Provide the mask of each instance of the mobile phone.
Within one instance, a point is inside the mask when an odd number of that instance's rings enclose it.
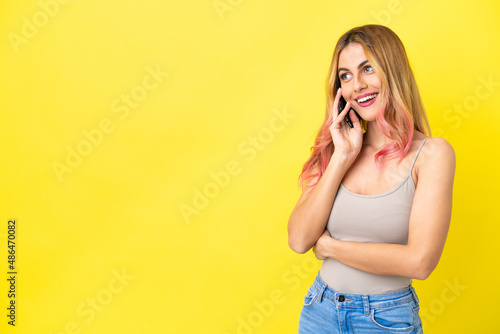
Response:
[[[354,112],[358,118],[359,119],[361,120],[361,118],[357,112],[351,107],[349,111],[346,115],[344,119],[350,128],[353,128],[353,125],[349,115],[350,110],[354,111]],[[339,114],[343,111],[347,103],[345,99],[341,95],[339,102],[338,107],[339,105]]]

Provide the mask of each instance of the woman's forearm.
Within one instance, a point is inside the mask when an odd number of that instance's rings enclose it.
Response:
[[[399,276],[420,279],[426,279],[432,270],[431,264],[426,261],[424,256],[414,247],[398,244],[374,243],[365,243],[359,242],[341,241],[328,237],[325,255],[334,259],[348,266],[370,273],[378,275],[395,276]]]

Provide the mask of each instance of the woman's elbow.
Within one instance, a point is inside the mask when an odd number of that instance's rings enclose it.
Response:
[[[420,258],[416,260],[413,266],[413,275],[412,273],[413,278],[420,280],[424,280],[428,278],[434,270],[437,264],[438,263],[435,263],[427,257],[420,257]]]
[[[432,272],[432,270],[425,269],[423,268],[418,268],[420,269],[416,270],[412,277],[418,280],[424,280],[428,278]]]
[[[302,254],[306,253],[312,246],[308,247],[306,238],[304,237],[304,233],[299,230],[296,229],[289,221],[288,228],[288,244],[289,246],[293,251],[297,253]]]
[[[299,254],[303,254],[307,252],[311,247],[307,245],[306,244],[304,241],[298,240],[295,238],[289,237],[288,240],[288,244],[291,249],[295,252]]]

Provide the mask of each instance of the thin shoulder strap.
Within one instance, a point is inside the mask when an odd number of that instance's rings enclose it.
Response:
[[[415,162],[424,144],[429,137],[425,137],[422,142],[420,146],[415,155],[410,167],[410,174],[412,170]]]

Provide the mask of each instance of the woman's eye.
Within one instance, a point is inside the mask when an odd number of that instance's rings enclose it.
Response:
[[[343,80],[347,80],[349,78],[349,74],[345,73],[343,74],[339,77]]]
[[[373,70],[374,69],[370,66],[366,66],[365,69],[366,72],[372,72]]]

